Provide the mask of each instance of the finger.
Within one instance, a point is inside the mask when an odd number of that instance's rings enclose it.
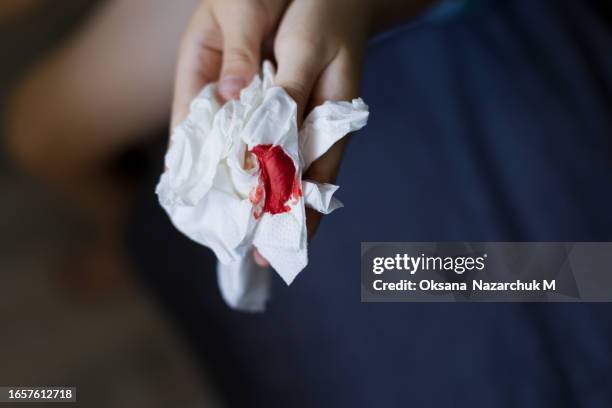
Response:
[[[207,83],[214,81],[218,78],[221,65],[221,31],[207,6],[200,6],[195,13],[182,40],[176,71],[174,96],[171,121],[171,128],[176,127],[188,115],[190,103]]]
[[[320,76],[314,87],[308,108],[311,109],[322,104],[326,101],[350,101],[359,95],[359,84],[361,73],[361,54],[342,48],[332,62],[328,65]],[[303,178],[325,183],[333,183],[339,170],[342,154],[349,138],[345,136],[335,144],[322,156],[311,164]]]
[[[303,45],[295,44],[291,41],[274,47],[278,66],[275,81],[275,85],[282,87],[296,102],[298,110],[298,118],[299,126],[303,117],[313,87],[317,79],[324,67],[324,62],[308,51],[304,49]]]
[[[332,60],[327,65],[314,86],[310,103],[309,108],[313,108],[327,101],[349,101],[359,96],[362,60],[362,53],[358,51],[342,48],[337,52]]]
[[[269,26],[267,11],[255,2],[241,3],[225,3],[217,12],[216,16],[222,28],[223,38],[223,58],[220,81],[217,91],[219,97],[223,101],[239,98],[240,90],[247,86],[259,69],[261,62],[261,50],[265,35]]]
[[[358,96],[361,60],[361,55],[345,50],[341,50],[333,61],[328,65],[315,84],[310,101],[309,109],[319,105],[329,100],[334,101],[349,101]],[[344,137],[335,144],[322,156],[313,162],[304,175],[304,179],[325,183],[334,183],[339,169],[344,151],[348,142],[348,137]],[[314,234],[322,218],[322,214],[309,208],[306,213],[307,219],[307,228],[309,240]]]
[[[338,49],[336,40],[337,36],[325,36],[329,31],[329,25],[334,23],[332,15],[329,11],[330,2],[322,1],[295,1],[290,3],[285,13],[278,29],[274,45],[274,52],[278,67],[275,83],[285,89],[298,104],[298,125],[300,125],[309,100],[312,89],[322,71],[334,58]]]

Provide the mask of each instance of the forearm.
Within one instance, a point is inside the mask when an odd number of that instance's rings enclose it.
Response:
[[[56,173],[63,177],[75,177],[75,168],[81,172],[99,166],[101,162],[159,129],[164,129],[169,112],[171,95],[174,61],[181,33],[196,0],[186,0],[175,6],[165,0],[151,0],[147,7],[130,0],[121,0],[106,3],[69,41],[47,58],[28,74],[15,90],[10,104],[8,141],[14,155],[21,166],[47,178]],[[160,30],[160,21],[165,22]]]

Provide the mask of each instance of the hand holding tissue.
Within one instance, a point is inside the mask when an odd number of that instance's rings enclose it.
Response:
[[[240,98],[220,105],[215,98],[215,84],[208,84],[192,103],[188,117],[174,129],[165,159],[166,171],[162,174],[156,190],[161,204],[177,229],[196,242],[212,249],[219,260],[217,271],[221,293],[229,306],[242,310],[259,311],[264,309],[270,290],[271,270],[255,264],[251,252],[254,245],[288,285],[308,263],[305,205],[325,214],[343,206],[333,195],[339,186],[302,180],[302,173],[342,137],[365,126],[368,116],[368,107],[360,98],[349,102],[327,102],[314,108],[298,132],[296,103],[282,88],[273,86],[274,74],[272,65],[266,61],[263,66],[263,78],[255,77],[249,86],[241,91]]]

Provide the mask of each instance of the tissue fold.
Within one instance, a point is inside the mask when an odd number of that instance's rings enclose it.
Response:
[[[212,249],[219,260],[217,273],[222,296],[230,306],[241,310],[258,311],[264,308],[270,292],[271,270],[254,264],[251,252],[254,245],[288,285],[308,263],[305,206],[327,214],[343,205],[332,196],[339,186],[302,180],[302,173],[335,143],[350,132],[360,129],[367,123],[368,107],[360,98],[349,102],[327,102],[313,109],[298,132],[296,104],[282,88],[274,86],[274,72],[271,63],[264,62],[262,78],[256,76],[248,87],[242,90],[239,99],[220,105],[215,98],[215,84],[208,84],[192,103],[188,117],[173,130],[168,151],[165,158],[165,169],[156,188],[160,203],[177,229],[196,242]]]

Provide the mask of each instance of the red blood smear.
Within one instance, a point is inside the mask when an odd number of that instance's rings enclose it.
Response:
[[[257,145],[251,151],[258,159],[260,170],[259,183],[251,199],[254,204],[258,204],[261,199],[263,189],[264,202],[262,212],[267,212],[273,214],[277,214],[290,211],[290,206],[286,203],[292,198],[295,200],[301,196],[301,190],[296,175],[296,169],[292,159],[285,152],[281,146],[273,145]],[[258,212],[254,212],[257,219]]]

